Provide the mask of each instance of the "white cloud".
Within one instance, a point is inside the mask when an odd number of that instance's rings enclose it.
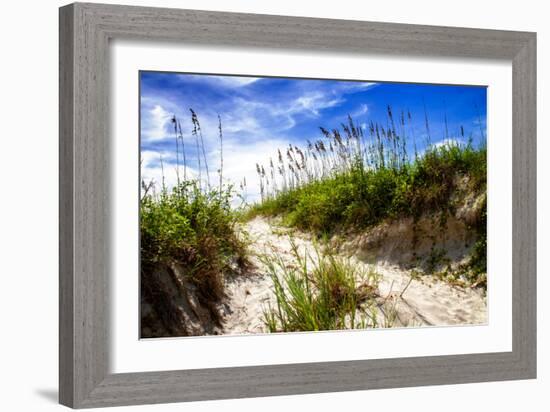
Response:
[[[342,91],[362,91],[373,88],[379,85],[379,83],[371,82],[348,82],[346,83],[342,83],[341,87]]]
[[[224,146],[224,171],[223,169],[224,180],[235,185],[235,189],[240,190],[238,184],[246,178],[247,187],[246,192],[246,200],[251,203],[260,199],[260,189],[259,180],[256,169],[256,163],[268,166],[270,157],[276,162],[277,149],[284,149],[288,144],[288,139],[281,137],[272,137],[257,141],[252,143],[244,144],[236,140],[230,140]]]
[[[260,198],[259,180],[256,171],[256,162],[268,166],[270,157],[276,158],[278,148],[285,149],[292,140],[286,133],[298,122],[298,116],[319,117],[322,110],[337,106],[345,101],[345,94],[367,89],[376,85],[372,83],[340,83],[336,88],[305,82],[293,94],[284,98],[249,99],[244,97],[247,93],[236,93],[220,107],[216,109],[207,105],[195,108],[200,122],[206,149],[212,185],[217,185],[219,162],[218,109],[222,118],[224,155],[224,182],[232,184],[236,190],[240,190],[239,185],[245,177],[247,182],[247,202],[254,202]],[[163,156],[165,184],[170,188],[177,184],[177,174],[175,168],[175,153],[169,149],[165,152],[156,151],[158,147],[170,148],[162,140],[173,139],[170,121],[174,114],[180,119],[187,153],[194,166],[197,157],[195,139],[191,133],[192,128],[187,99],[174,102],[160,96],[142,98],[142,135],[144,143],[153,143],[148,150],[142,152],[142,177],[147,181],[153,179],[160,189],[163,173],[159,163],[159,155]],[[242,87],[260,80],[259,78],[186,75],[186,80],[215,82],[217,86],[232,87]],[[188,178],[198,176],[198,170],[188,169]],[[362,114],[367,113],[368,107],[363,104],[357,111]],[[183,179],[183,166],[181,166],[179,176]],[[202,174],[203,181],[207,178],[203,169]]]
[[[237,88],[246,86],[261,80],[261,78],[255,77],[233,76],[200,75],[194,75],[184,74],[186,75],[181,75],[183,80],[187,81],[191,80],[197,82],[208,83],[229,88]]]
[[[364,115],[367,114],[369,109],[367,104],[361,104],[360,107],[353,112],[351,114],[352,118],[356,118]]]
[[[319,111],[328,108],[333,107],[343,102],[343,99],[339,98],[332,98],[321,92],[305,94],[296,99],[291,106],[284,110],[287,114],[297,114],[307,112],[319,117]]]
[[[229,86],[238,87],[246,86],[261,80],[260,78],[250,77],[240,77],[224,76],[220,76],[215,78],[223,84],[225,84]]]
[[[444,147],[449,147],[462,146],[465,144],[463,140],[458,138],[448,138],[437,142],[436,143],[432,145],[437,148]]]
[[[166,138],[166,132],[167,126],[171,120],[172,115],[160,105],[156,104],[151,108],[144,111],[142,119],[142,138],[149,140],[160,140]]]
[[[276,162],[277,149],[282,149],[288,146],[288,139],[273,137],[249,143],[243,143],[236,139],[228,139],[224,142],[223,153],[224,157],[223,178],[224,184],[231,184],[236,192],[246,197],[248,204],[260,200],[260,189],[259,180],[256,170],[256,163],[267,166],[271,157]],[[141,152],[141,177],[147,184],[153,180],[155,191],[159,193],[164,175],[164,183],[169,190],[177,184],[177,175],[174,163],[174,152],[159,152],[151,150]],[[219,173],[220,161],[219,150],[213,150],[208,155],[211,185],[217,187],[219,180]],[[187,168],[187,179],[197,179],[199,175],[197,169]],[[246,190],[242,193],[240,185],[246,178]],[[203,168],[202,175],[202,185],[206,186],[206,176]],[[183,181],[183,166],[179,167],[179,177]],[[235,199],[234,206],[239,205],[241,200]],[[163,168],[160,164],[161,155],[163,160]]]
[[[164,183],[169,190],[177,185],[178,177],[178,173],[175,161],[175,153],[166,151],[160,152],[151,150],[141,151],[141,179],[148,185],[152,180],[157,194],[161,188],[164,177]],[[180,181],[184,179],[186,173],[187,179],[198,179],[198,172],[194,169],[187,166],[186,171],[180,163],[179,172]]]
[[[297,122],[296,117],[302,115],[313,117],[319,117],[322,110],[337,106],[345,101],[343,95],[374,87],[377,83],[341,82],[335,87],[327,88],[319,87],[319,83],[313,83],[303,82],[300,94],[292,99],[251,100],[238,95],[233,97],[228,103],[221,114],[224,134],[242,135],[257,135],[262,136],[285,132],[295,126]],[[190,139],[191,128],[187,102],[180,101],[176,104],[161,97],[142,97],[142,104],[145,109],[142,112],[142,137],[144,141],[156,141],[172,138],[170,120],[174,113],[181,121],[185,139]],[[188,80],[213,83],[227,87],[241,87],[261,80],[261,78],[249,77],[225,76],[183,75]],[[209,107],[197,111],[207,147],[217,142],[218,113]],[[357,116],[366,113],[368,107],[363,104],[359,109]]]

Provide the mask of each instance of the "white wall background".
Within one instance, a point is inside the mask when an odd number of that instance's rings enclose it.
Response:
[[[0,320],[0,376],[2,388],[1,409],[12,411],[42,411],[63,409],[57,403],[57,243],[58,98],[57,94],[58,46],[58,7],[65,3],[57,0],[4,2],[0,22],[2,59],[0,84],[0,180],[2,186],[0,205]],[[538,240],[539,378],[535,381],[523,381],[370,391],[136,407],[116,410],[171,411],[212,411],[347,410],[462,411],[466,410],[533,411],[549,410],[550,363],[547,351],[550,334],[548,319],[550,308],[545,297],[550,291],[550,283],[546,277],[550,267],[544,259],[550,244],[550,222],[545,211],[549,210],[550,192],[547,182],[550,171],[550,162],[543,156],[550,151],[550,128],[543,115],[550,109],[544,96],[550,93],[549,77],[550,33],[544,1],[524,0],[520,2],[465,0],[457,2],[395,0],[391,1],[361,2],[351,0],[298,2],[294,0],[258,1],[235,0],[139,1],[124,0],[126,4],[379,21],[534,31],[538,31],[538,204],[539,215]]]

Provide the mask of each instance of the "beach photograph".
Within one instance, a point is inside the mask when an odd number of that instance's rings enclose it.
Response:
[[[140,251],[140,338],[153,338],[307,332],[472,325],[487,324],[487,90],[486,86],[430,84],[368,80],[315,79],[148,71],[139,72],[140,189],[139,208]]]

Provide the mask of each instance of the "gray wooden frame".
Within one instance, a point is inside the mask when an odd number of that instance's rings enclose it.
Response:
[[[536,34],[532,33],[291,17],[76,3],[60,8],[60,336],[59,396],[62,404],[76,408],[266,396],[534,378],[536,373]],[[115,38],[171,41],[199,44],[235,45],[251,47],[354,52],[505,59],[513,63],[513,346],[512,352],[388,359],[120,374],[109,374],[107,315],[108,301],[108,189],[109,155],[108,132],[109,40]]]

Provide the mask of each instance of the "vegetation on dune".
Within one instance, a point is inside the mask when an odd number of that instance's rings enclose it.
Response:
[[[214,319],[219,319],[215,306],[224,296],[224,274],[241,271],[248,265],[246,245],[236,234],[237,214],[231,209],[230,202],[232,195],[229,189],[221,193],[216,191],[205,192],[200,190],[195,182],[182,182],[170,192],[163,190],[159,196],[147,195],[141,199],[140,215],[141,279],[142,289],[151,304],[155,305],[163,297],[150,288],[156,270],[178,265],[186,277],[185,281],[195,286],[197,297],[201,305],[209,308]]]
[[[250,206],[245,212],[232,207],[232,202],[238,194],[223,181],[223,131],[220,117],[218,129],[220,153],[219,180],[213,186],[199,116],[191,109],[191,149],[186,150],[180,121],[174,116],[172,120],[175,140],[177,183],[170,189],[162,182],[143,182],[140,210],[141,283],[142,299],[156,314],[154,320],[142,315],[142,329],[147,326],[151,336],[173,336],[191,333],[186,328],[181,308],[190,302],[176,303],[171,288],[183,288],[188,302],[190,293],[201,308],[190,308],[201,321],[206,318],[200,312],[208,311],[207,322],[214,322],[221,326],[220,304],[225,296],[225,276],[230,273],[244,273],[249,265],[247,246],[239,232],[241,221],[258,215],[281,216],[287,225],[322,235],[328,235],[342,229],[363,230],[389,219],[412,217],[414,222],[429,214],[436,216],[442,229],[448,216],[458,207],[457,190],[481,197],[486,191],[486,150],[484,146],[474,148],[470,137],[465,144],[447,138],[445,144],[432,146],[429,126],[426,119],[427,136],[423,152],[418,152],[409,113],[395,120],[392,109],[388,106],[388,127],[372,123],[365,129],[355,124],[351,117],[338,129],[328,130],[321,128],[322,138],[302,148],[290,145],[266,166],[256,164],[260,182],[261,202]],[[302,255],[293,243],[292,264],[287,264],[278,254],[260,257],[273,282],[276,305],[264,309],[264,323],[270,332],[309,331],[392,326],[396,309],[379,303],[378,289],[379,277],[374,271],[363,273],[348,261],[318,250],[315,257]],[[486,286],[486,196],[478,214],[468,225],[476,237],[469,262],[459,268],[471,284]],[[435,247],[428,263],[435,268],[445,253]],[[168,287],[158,272],[163,270],[172,277],[184,276]],[[246,180],[240,181],[241,197],[246,198]],[[162,324],[162,328],[151,327],[153,323]],[[459,141],[465,140],[462,128]]]
[[[195,182],[182,182],[170,192],[164,190],[157,198],[149,194],[142,198],[140,211],[141,251],[142,265],[177,262],[189,268],[189,275],[199,278],[201,273],[229,268],[233,265],[243,266],[245,259],[245,244],[236,235],[237,214],[231,207],[230,203],[232,195],[229,189],[221,193],[214,191],[208,192],[200,191]]]
[[[267,307],[264,311],[264,322],[270,332],[316,331],[378,327],[378,307],[376,303],[379,275],[372,271],[364,274],[352,263],[330,254],[323,254],[317,248],[317,256],[313,257],[300,253],[296,245],[292,242],[292,255],[295,265],[289,265],[278,255],[263,258],[273,282],[276,305]]]
[[[220,168],[220,186],[215,189],[211,188],[209,181],[201,186],[201,181],[187,179],[187,165],[179,121],[173,118],[174,128],[176,133],[178,184],[169,190],[162,181],[160,193],[156,193],[154,182],[142,183],[142,196],[140,204],[140,229],[141,275],[142,294],[146,301],[153,306],[165,329],[170,329],[170,317],[176,310],[165,302],[167,293],[162,293],[162,284],[156,280],[156,272],[163,269],[171,270],[176,264],[185,277],[185,283],[193,285],[195,294],[201,306],[209,309],[213,319],[219,322],[219,315],[216,305],[224,296],[224,274],[240,272],[248,266],[246,243],[237,235],[238,213],[230,206],[235,193],[230,186],[222,185]],[[193,136],[200,136],[200,126],[196,114],[192,111]],[[184,158],[184,180],[179,179],[179,158]],[[197,138],[197,152],[201,146],[203,138]],[[220,143],[222,133],[220,120]]]
[[[343,227],[364,228],[374,225],[389,217],[419,216],[425,213],[439,211],[452,211],[453,205],[451,200],[460,176],[467,176],[472,190],[483,190],[485,183],[485,175],[486,153],[485,149],[476,150],[470,147],[445,146],[432,149],[416,161],[398,168],[367,169],[362,162],[356,162],[350,169],[320,180],[279,193],[252,207],[248,214],[284,215],[286,224],[320,233]]]
[[[432,146],[429,125],[426,119],[427,134],[424,151],[419,154],[410,123],[411,116],[402,112],[399,121],[394,120],[392,109],[388,107],[388,128],[371,122],[366,133],[349,116],[347,124],[331,131],[321,128],[323,138],[308,144],[306,150],[291,145],[284,152],[279,151],[275,163],[272,159],[268,167],[257,165],[263,201],[250,207],[247,213],[249,218],[259,215],[282,216],[285,224],[319,234],[329,234],[342,229],[366,229],[389,219],[412,217],[415,223],[421,216],[434,215],[443,231],[447,217],[454,213],[459,201],[456,195],[458,191],[476,196],[486,193],[486,149],[484,144],[474,148],[471,137],[466,141],[462,127],[459,140],[446,138],[442,144]],[[486,200],[474,222],[469,224],[477,239],[468,267],[470,280],[480,285],[485,284],[477,279],[486,273]],[[412,155],[407,152],[408,139],[412,140]]]

